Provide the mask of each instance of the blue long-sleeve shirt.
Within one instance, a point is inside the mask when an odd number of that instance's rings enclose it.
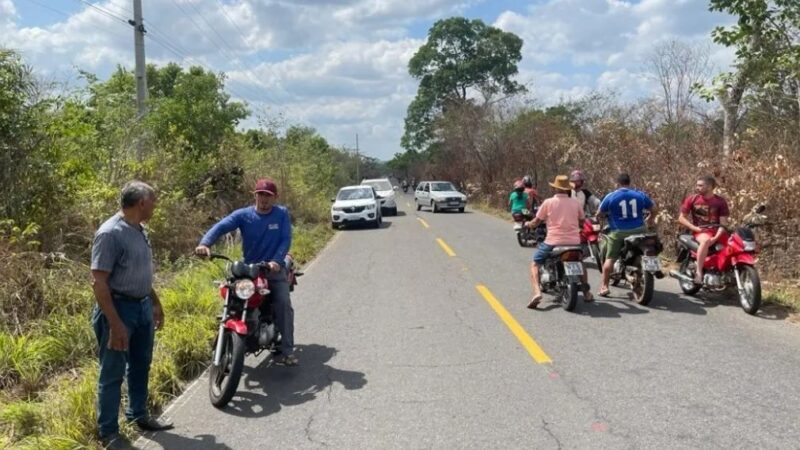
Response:
[[[263,214],[258,213],[254,206],[246,207],[235,211],[215,224],[203,237],[200,244],[211,247],[221,236],[237,229],[241,230],[244,261],[249,264],[258,262],[273,261],[285,267],[285,258],[290,248],[292,235],[290,218],[287,208],[275,205],[269,213]]]

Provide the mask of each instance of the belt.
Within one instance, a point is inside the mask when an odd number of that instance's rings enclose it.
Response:
[[[129,296],[122,294],[116,293],[112,293],[112,297],[117,300],[129,302],[141,302],[149,298],[149,295],[139,298]]]

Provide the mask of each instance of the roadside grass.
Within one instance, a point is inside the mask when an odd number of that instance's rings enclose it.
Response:
[[[90,323],[90,315],[94,304],[86,301],[87,292],[71,292],[81,285],[67,279],[70,289],[60,295],[76,295],[79,301],[70,302],[69,315],[54,314],[30,326],[24,334],[13,334],[9,331],[0,332],[0,447],[16,449],[99,449],[96,439],[96,384],[97,380],[96,341]],[[205,370],[210,354],[220,300],[213,282],[224,278],[223,265],[215,262],[183,261],[177,273],[161,273],[158,278],[163,283],[156,288],[165,310],[166,324],[157,334],[149,386],[149,400],[151,411],[155,414],[177,397],[190,382]],[[334,233],[325,226],[300,224],[294,228],[292,252],[299,264],[306,263],[322,249]],[[132,438],[136,435],[135,429],[125,423],[120,414],[122,433]],[[234,258],[241,255],[240,248],[236,247],[222,250]],[[88,283],[82,282],[82,288],[88,290]],[[83,305],[82,310],[76,311],[75,305]]]

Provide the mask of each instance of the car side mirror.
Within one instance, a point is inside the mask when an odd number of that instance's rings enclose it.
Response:
[[[757,214],[759,214],[763,213],[766,209],[766,204],[762,204],[760,205],[753,211]]]
[[[395,191],[399,190],[399,187],[398,186],[394,186],[393,188]]]
[[[331,202],[334,203],[335,203],[336,199],[335,198],[331,198]]]
[[[381,195],[376,195],[375,198],[378,199],[382,199],[385,197],[379,196]]]

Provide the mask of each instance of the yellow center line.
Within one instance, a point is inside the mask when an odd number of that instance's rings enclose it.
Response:
[[[448,255],[452,257],[456,256],[455,252],[440,238],[437,238],[437,241],[442,248]]]
[[[420,218],[417,218],[418,221],[426,228],[430,228],[430,227],[426,221]]]
[[[536,362],[540,364],[551,363],[551,359],[517,321],[494,296],[484,285],[476,285],[478,291],[515,336]]]

